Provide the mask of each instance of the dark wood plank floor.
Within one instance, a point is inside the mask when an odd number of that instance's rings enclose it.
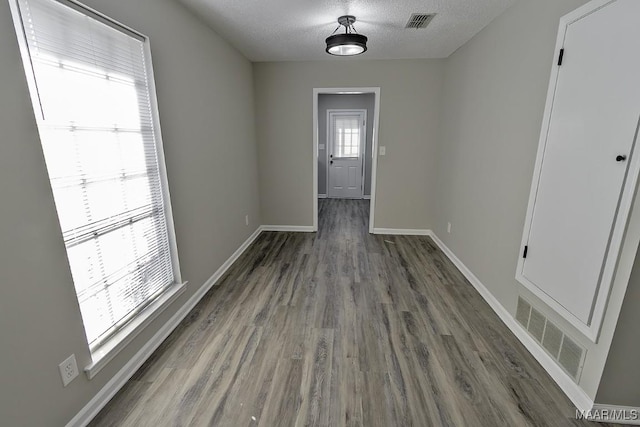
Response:
[[[429,237],[378,236],[368,235],[368,201],[321,199],[319,233],[263,233],[222,279],[93,421],[93,426],[292,426],[296,425],[341,426],[554,426],[587,425],[575,420],[575,408],[535,360],[530,355]]]

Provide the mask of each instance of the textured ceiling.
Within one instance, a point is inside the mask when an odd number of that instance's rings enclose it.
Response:
[[[368,51],[358,57],[364,59],[439,58],[448,56],[465,43],[517,0],[319,0],[179,0],[207,22],[222,36],[252,61],[324,60],[339,59],[325,53],[324,40],[337,28],[337,16],[348,14],[356,16],[355,30],[369,38]],[[437,14],[426,29],[405,29],[404,27],[412,13],[433,13]]]

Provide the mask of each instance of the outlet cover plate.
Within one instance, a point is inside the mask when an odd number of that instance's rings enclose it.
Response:
[[[66,359],[66,360],[59,364],[59,369],[63,384],[65,387],[74,379],[78,376],[78,369],[75,354],[73,354]]]

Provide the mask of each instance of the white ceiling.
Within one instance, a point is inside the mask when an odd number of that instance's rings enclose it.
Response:
[[[336,58],[325,53],[325,39],[337,28],[337,16],[348,14],[356,16],[355,30],[369,38],[368,51],[358,57],[364,59],[441,58],[448,57],[517,0],[270,0],[179,0],[205,20],[222,36],[252,61],[330,60]],[[404,27],[412,13],[438,13],[426,29],[405,29]]]

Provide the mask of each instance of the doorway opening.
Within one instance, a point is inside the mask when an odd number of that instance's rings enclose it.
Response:
[[[379,114],[379,104],[380,88],[314,88],[313,93],[313,199],[314,231],[318,231],[318,199],[355,199],[366,200],[369,204],[369,233],[373,233],[375,210],[375,199]]]

